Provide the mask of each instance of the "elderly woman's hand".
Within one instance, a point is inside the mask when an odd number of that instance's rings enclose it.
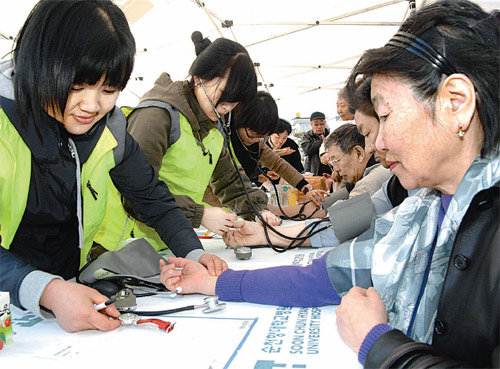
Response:
[[[371,287],[366,290],[359,287],[353,287],[342,299],[340,304],[336,311],[338,331],[341,337],[344,341],[354,352],[358,353],[362,343],[366,336],[373,327],[381,323],[387,323],[386,309],[381,297],[375,288]]]

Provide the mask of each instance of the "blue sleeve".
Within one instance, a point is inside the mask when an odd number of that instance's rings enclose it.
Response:
[[[326,267],[326,255],[318,259],[314,259],[311,265],[305,267],[295,266],[282,266],[253,270],[236,271],[228,269],[217,278],[216,293],[221,300],[246,302],[270,305],[305,307],[336,305],[340,303],[340,298],[333,287],[328,275]]]
[[[371,348],[377,339],[383,334],[391,330],[390,326],[386,324],[378,324],[372,328],[363,341],[358,354],[358,360],[363,366],[365,363],[366,357]]]
[[[9,292],[12,305],[21,306],[19,299],[19,290],[22,282],[26,275],[35,270],[35,268],[24,262],[7,250],[0,246],[0,291],[5,291]]]

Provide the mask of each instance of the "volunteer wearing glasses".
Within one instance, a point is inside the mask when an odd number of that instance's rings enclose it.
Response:
[[[247,221],[256,219],[244,191],[245,186],[255,207],[269,223],[276,225],[280,220],[267,210],[267,196],[263,191],[252,187],[246,175],[242,173],[244,184],[240,181],[223,142],[223,136],[217,128],[219,118],[229,113],[241,102],[253,99],[256,93],[257,81],[252,60],[243,46],[231,40],[220,38],[212,43],[207,39],[202,39],[200,32],[195,32],[192,37],[196,47],[197,56],[190,68],[190,80],[173,82],[167,73],[162,73],[151,90],[145,93],[136,109],[130,113],[128,131],[136,139],[148,158],[160,180],[165,182],[194,228],[202,225],[211,231],[220,234],[226,233],[236,219],[239,212]],[[127,216],[119,198],[115,198],[114,204],[110,206],[106,220],[95,242],[109,250],[121,246],[121,241],[131,237],[146,237],[155,248],[162,249],[166,247],[151,229]],[[218,207],[210,207],[202,201],[207,185],[211,187],[222,204],[232,210],[232,213]],[[189,255],[196,260],[200,255]]]
[[[231,146],[237,160],[237,164],[241,166],[252,181],[258,183],[268,179],[261,173],[269,170],[268,175],[275,177],[280,176],[293,186],[304,193],[307,199],[313,202],[317,207],[322,204],[325,191],[313,189],[312,185],[307,182],[303,175],[267,145],[264,139],[274,132],[278,123],[278,109],[275,101],[271,95],[264,91],[258,91],[256,98],[248,102],[240,104],[235,110],[235,118],[230,122]]]
[[[321,163],[319,154],[320,148],[329,132],[328,128],[326,128],[326,122],[325,115],[320,112],[313,112],[310,117],[311,131],[306,132],[302,140],[301,144],[305,157],[305,171],[313,173],[316,176],[321,176],[325,173],[330,175],[332,171],[330,167]]]

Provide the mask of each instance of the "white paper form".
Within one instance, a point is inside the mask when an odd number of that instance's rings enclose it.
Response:
[[[220,369],[229,367],[257,322],[257,318],[249,319],[206,315],[202,316],[164,316],[160,319],[175,322],[175,329],[169,333],[160,330],[154,325],[123,326],[110,332],[87,331],[75,333],[64,332],[55,321],[41,321],[32,315],[15,308],[13,324],[15,328],[14,344],[0,354],[2,365],[10,363],[17,366],[21,364],[35,364],[44,368],[44,363],[53,367],[68,367],[68,364],[92,368],[98,363],[106,367],[126,364],[126,368],[146,363],[163,362],[170,368],[205,368]]]

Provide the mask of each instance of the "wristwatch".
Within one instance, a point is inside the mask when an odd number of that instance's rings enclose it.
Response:
[[[307,185],[302,188],[302,191],[305,196],[310,190],[314,190],[314,187],[310,184],[308,183]]]

